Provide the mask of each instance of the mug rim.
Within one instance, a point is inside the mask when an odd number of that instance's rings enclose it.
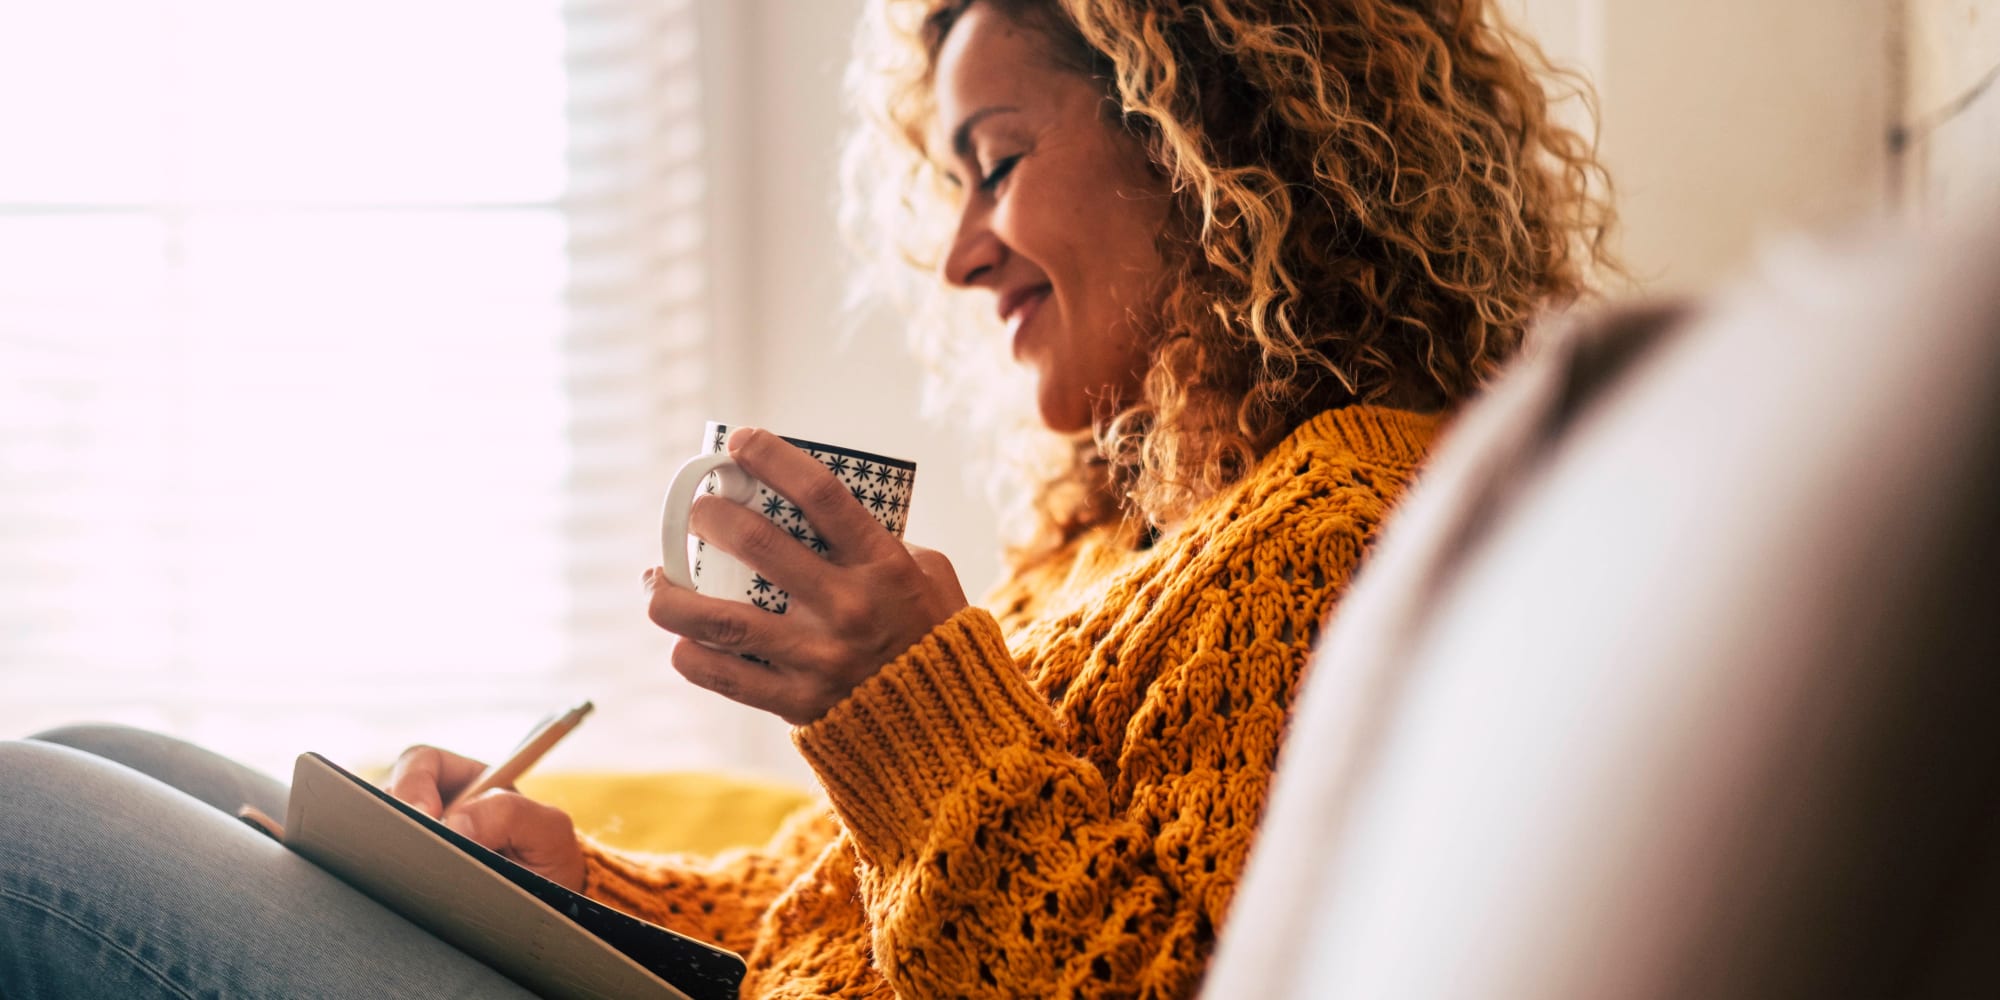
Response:
[[[864,460],[902,469],[912,473],[916,472],[916,462],[909,460],[896,458],[847,446],[833,445],[781,434],[780,438],[802,449],[822,451]],[[706,437],[712,440],[716,430],[725,432],[739,426],[720,421],[708,421],[710,430]]]

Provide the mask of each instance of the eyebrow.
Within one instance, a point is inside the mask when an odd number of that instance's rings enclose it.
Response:
[[[986,106],[967,116],[953,131],[951,137],[951,147],[955,155],[961,158],[969,158],[972,154],[970,136],[974,127],[987,118],[997,114],[1019,112],[1019,108],[1012,106]]]

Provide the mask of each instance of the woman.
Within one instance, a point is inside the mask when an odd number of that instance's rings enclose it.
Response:
[[[1584,141],[1549,122],[1532,48],[1494,23],[1486,0],[1295,0],[1252,15],[1235,4],[1088,0],[885,0],[869,13],[854,79],[872,120],[855,160],[903,255],[934,267],[943,296],[993,309],[1010,352],[1033,377],[1039,419],[1065,443],[1063,464],[1019,490],[1036,530],[1014,550],[1014,575],[983,608],[969,606],[945,558],[895,542],[810,460],[765,432],[739,432],[728,445],[746,469],[799,503],[831,548],[826,559],[777,539],[765,521],[726,503],[697,504],[694,529],[792,592],[784,617],[676,589],[646,572],[651,619],[681,637],[672,665],[700,685],[788,719],[832,806],[795,819],[766,849],[712,860],[628,856],[575,834],[566,816],[507,791],[489,793],[444,817],[462,832],[609,903],[745,953],[751,968],[744,995],[1190,995],[1197,987],[1250,843],[1299,673],[1316,632],[1443,421],[1518,345],[1534,312],[1583,294],[1608,216],[1588,191],[1598,172]],[[400,760],[390,790],[433,814],[481,765],[427,747]],[[323,973],[215,938],[248,980],[277,993]],[[364,941],[383,932],[355,907],[302,907],[294,919]],[[407,990],[453,960],[403,943],[381,974]],[[286,891],[337,895],[293,878]]]

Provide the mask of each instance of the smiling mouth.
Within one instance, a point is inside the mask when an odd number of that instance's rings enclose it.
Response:
[[[1042,285],[1009,293],[999,302],[997,311],[1005,326],[1014,355],[1018,359],[1022,346],[1022,332],[1029,321],[1052,292],[1051,286]]]

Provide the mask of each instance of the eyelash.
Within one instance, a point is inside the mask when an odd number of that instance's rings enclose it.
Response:
[[[1020,159],[1018,155],[1003,158],[996,162],[991,170],[979,181],[978,188],[984,192],[991,192],[1010,174]]]

